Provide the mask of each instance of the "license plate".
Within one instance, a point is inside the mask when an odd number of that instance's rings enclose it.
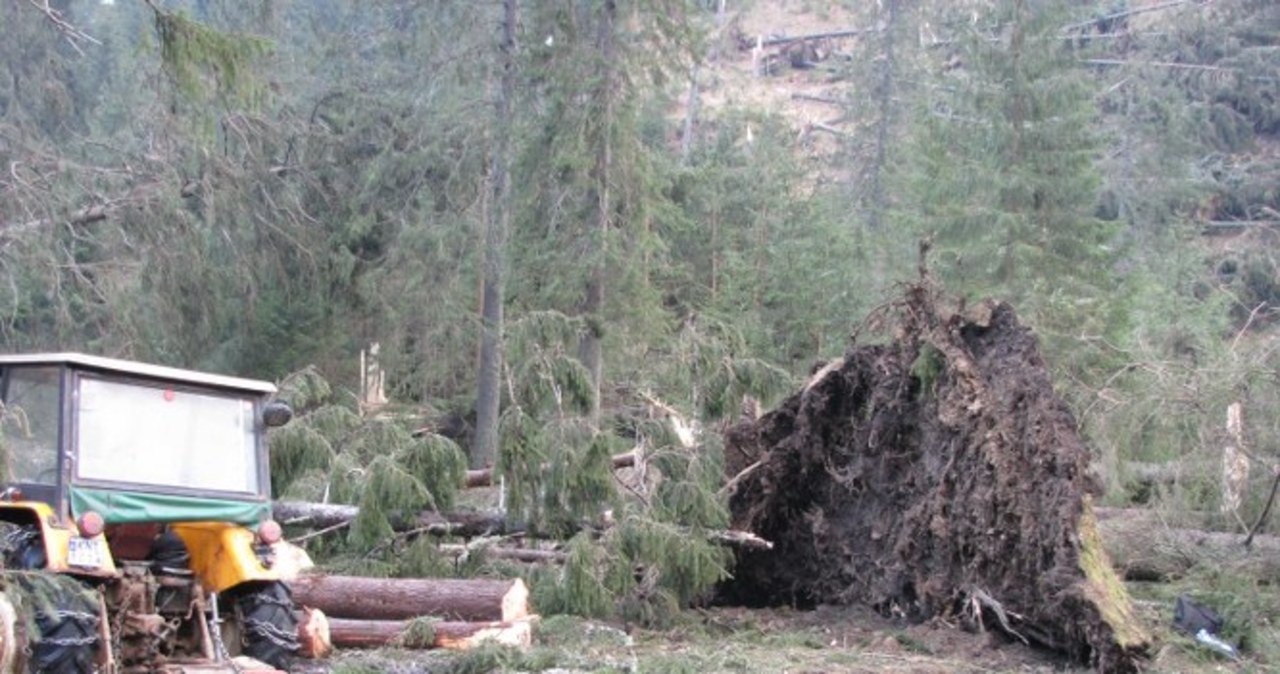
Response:
[[[69,541],[68,558],[68,564],[72,566],[97,568],[103,565],[103,558],[101,546],[96,541],[76,536],[72,536]]]

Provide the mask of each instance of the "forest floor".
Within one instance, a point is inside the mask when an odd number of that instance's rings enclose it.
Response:
[[[721,608],[686,613],[674,627],[660,631],[635,629],[565,616],[545,618],[535,632],[534,646],[524,651],[487,649],[465,652],[415,651],[388,648],[371,651],[345,650],[323,661],[302,661],[294,674],[388,674],[508,672],[604,673],[611,672],[714,674],[736,672],[811,674],[859,673],[922,674],[1017,672],[1026,674],[1088,671],[992,633],[973,633],[937,621],[914,625],[895,622],[860,607],[821,607],[815,610]],[[1170,635],[1151,662],[1149,671],[1187,673],[1270,671],[1256,662],[1230,663],[1202,649],[1189,640]],[[1153,628],[1169,622],[1173,605],[1139,603]]]

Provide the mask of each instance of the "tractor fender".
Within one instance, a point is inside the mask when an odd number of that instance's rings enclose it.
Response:
[[[45,553],[45,565],[41,567],[54,572],[99,577],[114,577],[118,574],[107,539],[102,533],[87,539],[79,536],[74,524],[63,523],[47,503],[35,501],[0,504],[0,520],[12,522],[21,525],[35,526],[39,531],[41,544]],[[88,541],[88,556],[95,558],[98,564],[91,566],[72,565],[68,556],[73,537],[79,541]]]
[[[272,581],[280,579],[280,574],[275,570],[266,566],[255,550],[255,534],[245,527],[225,522],[190,522],[170,524],[170,530],[182,539],[190,556],[190,568],[202,585],[209,591],[220,592],[248,581]]]

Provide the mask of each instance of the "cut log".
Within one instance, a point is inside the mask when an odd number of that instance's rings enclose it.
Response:
[[[444,621],[431,624],[431,639],[428,644],[413,638],[412,621],[331,619],[330,632],[335,646],[342,648],[378,648],[391,645],[409,648],[436,648],[462,650],[473,648],[487,641],[515,647],[528,647],[532,641],[531,619],[499,622],[460,622]]]
[[[331,633],[334,618],[377,620],[402,620],[421,617],[433,617],[454,621],[513,621],[529,616],[528,591],[521,579],[391,579],[313,574],[300,576],[288,582],[296,605],[320,609],[329,617]]]
[[[298,629],[299,655],[314,659],[325,658],[331,653],[333,646],[330,633],[329,622],[323,612],[318,609],[307,607],[298,612]]]

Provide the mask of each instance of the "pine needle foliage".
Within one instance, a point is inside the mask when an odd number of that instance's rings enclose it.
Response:
[[[585,412],[591,409],[595,399],[590,374],[573,354],[578,341],[587,327],[582,317],[571,317],[557,311],[537,311],[525,315],[512,323],[506,335],[507,359],[513,369],[510,375],[516,401],[528,414],[561,416]]]
[[[728,512],[717,490],[721,476],[716,447],[687,448],[670,424],[653,418],[626,425],[628,437],[590,422],[590,389],[575,382],[586,380],[577,360],[568,356],[585,326],[582,322],[555,312],[541,312],[514,323],[508,337],[510,400],[501,420],[498,474],[503,475],[508,511],[555,535],[575,534],[568,544],[566,562],[554,572],[539,572],[529,580],[540,612],[549,614],[566,612],[589,616],[622,616],[652,624],[660,623],[726,574],[729,555],[699,533],[706,528],[725,526]],[[621,489],[612,467],[612,456],[633,448],[639,441],[657,481]],[[777,371],[728,358],[737,368],[720,389],[721,396],[768,389],[767,383],[784,377]]]
[[[313,409],[331,401],[333,396],[333,391],[328,381],[314,365],[310,365],[285,377],[278,386],[276,397],[288,404],[296,413],[300,414]]]
[[[359,502],[359,514],[352,523],[349,540],[356,547],[371,548],[394,536],[391,517],[410,517],[432,505],[432,496],[422,484],[389,456],[379,456],[369,465],[367,477],[368,483],[362,491]]]
[[[775,400],[790,388],[794,380],[790,373],[764,359],[750,356],[751,350],[744,335],[732,322],[713,316],[702,315],[685,321],[675,339],[675,360],[679,364],[675,375],[687,377],[688,385],[693,387],[697,406],[703,417],[715,420],[736,412],[744,397],[751,397],[764,401]]]
[[[191,19],[182,12],[170,12],[153,5],[155,30],[158,38],[164,72],[179,92],[194,100],[216,98],[232,105],[255,107],[263,102],[267,86],[251,72],[255,62],[272,51],[272,43],[265,38],[244,34],[237,34],[211,28]]]
[[[595,518],[617,498],[617,492],[613,482],[611,456],[616,447],[608,435],[597,431],[583,418],[567,418],[536,426],[531,419],[517,411],[504,416],[499,471],[506,481],[509,511],[516,516],[538,523],[552,533],[563,534],[576,530],[581,521]]]
[[[606,550],[597,543],[589,533],[580,533],[569,540],[566,549],[566,562],[557,570],[542,574],[542,578],[534,582],[531,591],[532,598],[539,611],[548,614],[574,614],[589,617],[600,617],[609,615],[613,608],[612,595],[604,577],[609,568]]]
[[[304,476],[318,472],[327,471],[332,464],[336,453],[334,448],[325,435],[311,425],[293,423],[272,432],[270,442],[271,476],[275,493],[279,494],[287,492],[294,483]]]
[[[639,512],[624,518],[597,538],[586,532],[578,534],[568,543],[566,560],[559,569],[538,572],[531,580],[533,601],[541,614],[573,614],[588,617],[614,617],[650,626],[660,626],[697,599],[715,583],[727,577],[731,553],[701,537],[702,530],[658,521]]]
[[[406,422],[390,417],[365,417],[345,405],[337,404],[327,382],[311,367],[287,377],[281,387],[281,398],[312,408],[270,435],[271,464],[274,493],[295,495],[311,501],[360,505],[360,511],[349,532],[348,543],[355,548],[370,549],[394,538],[393,518],[410,518],[423,509],[449,509],[465,480],[466,460],[456,442],[433,433],[411,434]]]
[[[39,614],[55,615],[62,611],[84,612],[96,616],[99,599],[97,593],[84,583],[73,577],[44,571],[0,570],[0,589],[14,606],[15,612],[23,622],[24,631],[37,642],[42,638],[36,620]]]
[[[440,619],[429,617],[420,617],[408,621],[401,633],[392,640],[391,645],[403,648],[430,648],[435,642],[435,625]]]
[[[1025,0],[1001,0],[977,23],[956,22],[965,66],[948,72],[917,109],[913,172],[906,177],[911,184],[911,212],[900,212],[922,238],[933,236],[935,272],[950,286],[968,297],[998,297],[1018,307],[1021,315],[1040,332],[1051,361],[1070,376],[1090,379],[1114,365],[1097,341],[1080,339],[1083,334],[1119,342],[1129,325],[1124,294],[1115,291],[1125,280],[1114,273],[1124,245],[1117,222],[1100,220],[1093,213],[1101,180],[1095,163],[1099,153],[1093,83],[1077,62],[1089,55],[1061,37],[1067,2],[1030,3]]]
[[[414,438],[412,442],[402,446],[394,459],[432,495],[432,502],[437,509],[446,510],[453,506],[458,489],[466,480],[466,465],[461,448],[451,439],[432,433],[428,433]]]

